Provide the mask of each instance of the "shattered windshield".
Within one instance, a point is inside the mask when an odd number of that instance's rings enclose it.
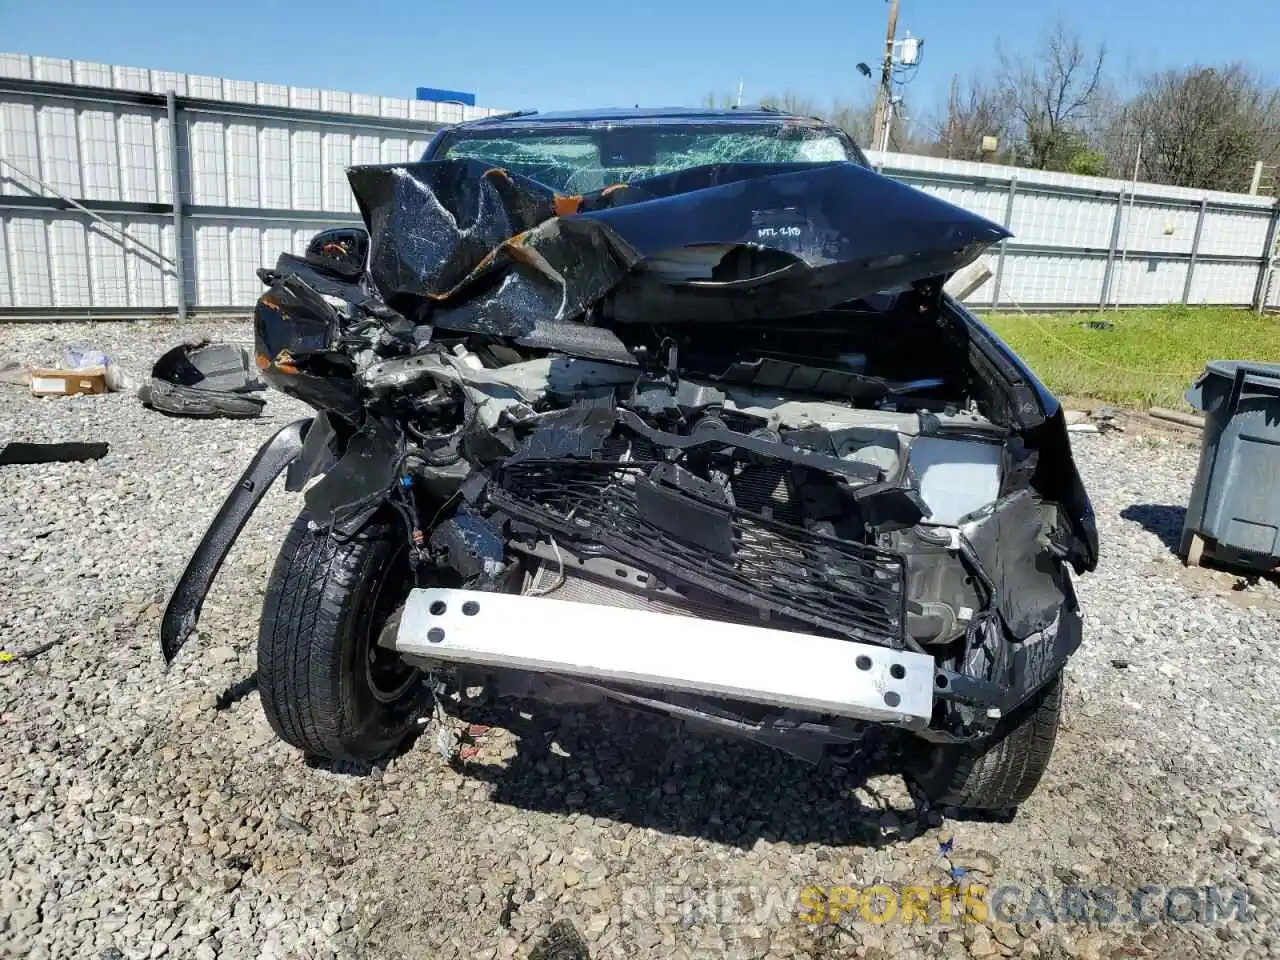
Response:
[[[715,163],[767,163],[862,162],[859,156],[837,132],[816,128],[795,128],[780,124],[756,127],[724,124],[703,126],[626,126],[565,130],[525,129],[496,132],[477,130],[473,136],[459,130],[435,158],[470,158],[490,163],[539,182],[561,193],[588,193],[609,186]]]

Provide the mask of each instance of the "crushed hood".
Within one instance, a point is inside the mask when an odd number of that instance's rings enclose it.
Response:
[[[800,316],[917,280],[949,274],[973,261],[987,247],[1010,235],[1002,226],[853,163],[707,165],[574,196],[561,196],[542,184],[477,160],[460,159],[407,164],[359,166],[347,174],[371,237],[370,276],[388,305],[413,320],[446,329],[530,338],[548,325],[576,320],[605,302],[609,318],[619,321],[721,321]]]

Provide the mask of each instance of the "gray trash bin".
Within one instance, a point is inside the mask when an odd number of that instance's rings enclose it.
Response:
[[[1220,562],[1266,571],[1280,564],[1280,364],[1227,360],[1209,362],[1205,371],[1185,394],[1189,403],[1206,414],[1201,455],[1182,534],[1181,551],[1188,563],[1199,564],[1205,552]]]

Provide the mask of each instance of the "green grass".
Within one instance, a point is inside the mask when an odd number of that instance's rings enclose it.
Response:
[[[1023,359],[1043,382],[1060,396],[1092,398],[1114,404],[1140,408],[1159,406],[1187,409],[1182,394],[1203,369],[1207,361],[1217,359],[1245,359],[1280,363],[1280,318],[1236,309],[1171,307],[1056,315],[988,314],[983,318]],[[1110,329],[1090,329],[1088,321],[1104,321],[1115,325]]]

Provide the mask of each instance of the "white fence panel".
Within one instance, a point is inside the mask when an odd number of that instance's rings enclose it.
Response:
[[[171,312],[179,306],[247,310],[261,288],[254,271],[284,250],[301,252],[311,234],[331,224],[356,222],[357,209],[344,172],[350,165],[401,162],[420,157],[436,127],[496,112],[485,108],[13,54],[0,54],[0,161],[0,208],[0,318],[32,310],[79,315],[93,311]],[[1262,198],[1151,185],[1128,182],[888,153],[870,158],[883,172],[1011,228],[1015,238],[989,252],[997,273],[971,298],[974,305],[1049,307],[1181,302],[1249,305],[1259,293],[1263,248],[1276,237],[1276,206]],[[177,150],[173,150],[165,94],[177,96]],[[180,234],[171,205],[175,154],[181,191]],[[106,225],[59,199],[58,193],[88,206]],[[1280,300],[1280,280],[1269,296]]]

